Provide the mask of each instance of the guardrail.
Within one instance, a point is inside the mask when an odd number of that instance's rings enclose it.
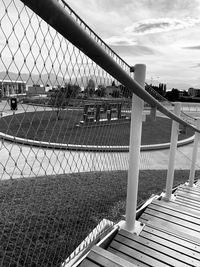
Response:
[[[22,0],[23,3],[28,6],[37,14],[41,17],[49,24],[74,45],[82,51],[86,55],[107,72],[113,77],[120,82],[135,94],[146,102],[153,107],[156,107],[157,109],[168,117],[200,133],[200,130],[181,119],[173,113],[166,108],[147,92],[143,90],[142,86],[132,79],[110,56],[85,32],[82,29],[73,19],[62,7],[57,1],[53,0],[45,0],[41,2],[32,0]],[[48,5],[48,12],[46,12],[46,8]],[[57,15],[55,17],[55,11]]]

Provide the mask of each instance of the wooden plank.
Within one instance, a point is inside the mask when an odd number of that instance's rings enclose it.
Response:
[[[165,242],[161,239],[158,239],[152,240],[150,235],[146,234],[146,238],[145,236],[137,236],[129,233],[125,231],[120,231],[120,233],[115,237],[115,241],[122,243],[128,246],[138,250],[139,249],[143,253],[147,253],[148,249],[150,251],[149,252],[152,257],[156,257],[157,259],[161,259],[167,264],[171,264],[174,266],[178,266],[178,264],[182,264],[182,266],[195,265],[200,264],[199,260],[197,260],[188,256],[189,255],[184,255],[181,250],[179,252],[180,246],[176,251],[174,244],[170,247],[167,247]],[[162,242],[157,242],[158,240]]]
[[[148,221],[146,225],[150,227],[166,233],[174,236],[181,239],[193,244],[197,250],[197,253],[200,248],[200,245],[199,238],[194,237],[190,235],[189,235],[185,232],[180,231],[177,227],[173,227],[173,225],[172,224],[170,228],[169,225],[169,224],[160,220],[158,220],[159,222],[159,224],[154,221]]]
[[[192,210],[197,210],[195,211],[200,212],[200,207],[199,203],[185,198],[186,197],[179,196],[175,198],[177,199],[175,200],[177,204],[180,204],[180,202],[182,206],[183,205],[186,207],[188,207]]]
[[[195,196],[196,195],[186,192],[185,192],[178,190],[175,195],[182,196],[192,200],[196,200],[195,201],[200,203],[200,198]]]
[[[186,192],[192,194],[193,194],[199,198],[200,198],[200,191],[195,189],[196,188],[182,187],[180,186],[178,189],[178,191],[181,191]]]
[[[83,260],[79,266],[80,267],[101,267],[101,266],[91,261],[86,258],[86,259]]]
[[[192,209],[192,205],[195,205],[196,207],[200,207],[200,202],[197,201],[193,199],[187,198],[187,196],[182,195],[184,196],[178,195],[177,197],[176,195],[176,200],[179,199],[180,199],[188,203],[190,203]]]
[[[137,259],[130,256],[119,251],[114,249],[115,248],[109,247],[108,250],[109,251],[114,254],[134,264],[136,264],[136,266],[143,267],[149,267],[149,265],[144,263],[145,262],[142,262]]]
[[[121,252],[121,253],[126,255],[130,258],[135,259],[143,263],[147,264],[147,266],[153,266],[166,267],[166,264],[158,259],[158,260],[152,257],[153,254],[154,256],[156,252],[152,250],[151,252],[147,250],[147,253],[142,252],[137,250],[135,250],[132,248],[118,242],[116,242],[115,240],[110,244],[110,248],[112,248],[116,250],[117,251]],[[150,255],[146,255],[148,254],[148,252],[150,253]]]
[[[166,205],[157,205],[153,203],[148,207],[148,211],[145,212],[147,212],[150,210],[161,213],[170,215],[171,216],[176,217],[179,219],[189,222],[191,222],[197,225],[200,232],[200,225],[199,227],[200,221],[200,214],[196,215],[194,212],[194,215],[191,211],[190,213],[184,211],[184,209],[181,210],[181,206],[180,209],[173,208],[173,206],[170,207],[166,202]]]
[[[180,200],[178,200],[177,203],[185,207],[190,208],[190,204],[188,203],[186,203]],[[191,210],[196,212],[200,212],[200,209],[193,205],[191,209]]]
[[[87,259],[99,265],[99,266],[112,267],[136,267],[136,265],[127,261],[108,251],[101,248],[102,247],[94,246],[88,255],[87,254]]]
[[[194,211],[190,209],[180,205],[177,203],[173,201],[168,202],[162,201],[155,201],[151,203],[151,206],[156,207],[156,206],[161,207],[167,208],[168,210],[177,211],[181,213],[192,217],[193,219],[193,217],[199,220],[200,222],[200,212]]]
[[[144,214],[143,216],[148,219],[147,225],[152,224],[159,226],[158,228],[165,229],[169,232],[175,233],[176,235],[188,240],[198,245],[200,244],[200,235],[198,238],[198,233],[190,229],[188,229],[180,225],[158,218],[148,215]]]
[[[150,241],[156,244],[152,246],[155,248],[160,249],[161,252],[169,255],[172,257],[176,258],[177,260],[184,261],[184,262],[189,264],[198,266],[198,265],[200,262],[200,257],[199,253],[193,253],[195,252],[191,250],[184,246],[181,246],[180,244],[172,242],[171,240],[168,240],[153,234],[146,231],[142,231],[140,235],[140,237],[145,239],[147,243]]]
[[[162,219],[175,224],[180,225],[186,228],[186,229],[190,229],[200,236],[200,221],[194,218],[189,217],[191,216],[184,215],[180,213],[173,211],[169,211],[168,213],[163,209],[160,208],[156,210],[152,207],[148,207],[144,213],[144,214],[153,216],[154,217]],[[142,216],[142,218],[145,218],[143,215]]]
[[[195,235],[200,235],[200,225],[198,224],[193,223],[177,217],[178,216],[173,216],[169,214],[165,213],[164,213],[150,209],[148,209],[142,216],[142,218],[146,219],[150,219],[151,220],[153,218],[157,219],[157,218],[167,222],[175,225],[178,227],[182,227],[186,230],[184,231],[189,231]],[[147,216],[149,217],[146,217]]]
[[[200,260],[200,246],[195,245],[189,241],[182,238],[182,237],[174,235],[173,233],[165,232],[165,231],[161,229],[157,229],[150,226],[145,226],[145,227],[141,233],[140,232],[140,236],[145,236],[148,234],[153,241],[155,237],[163,240],[163,242],[166,242],[166,246],[172,247],[171,246],[171,244],[174,244],[177,248],[181,247],[182,248],[177,250],[182,251],[185,253],[185,254],[195,258],[196,259]]]
[[[188,191],[193,191],[200,194],[200,187],[191,187],[188,185],[183,185],[183,184],[179,186],[178,189],[179,191],[180,187],[182,189],[190,190]]]
[[[175,194],[179,194],[180,192],[190,194],[188,195],[193,194],[194,194],[197,199],[199,199],[200,198],[199,194],[194,190],[196,189],[192,189],[182,188],[181,187],[179,188],[175,191]]]

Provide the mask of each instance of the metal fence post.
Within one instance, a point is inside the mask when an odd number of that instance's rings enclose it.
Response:
[[[171,136],[171,140],[169,156],[168,170],[167,175],[166,188],[166,192],[163,198],[168,201],[170,200],[172,196],[172,192],[174,177],[174,173],[175,157],[176,153],[177,145],[179,130],[179,123],[173,120],[172,125]],[[180,103],[176,103],[174,109],[174,111],[175,115],[180,116],[181,109],[181,105]]]
[[[125,229],[131,232],[135,230],[135,222],[137,202],[138,184],[139,171],[140,149],[141,142],[142,124],[143,111],[144,101],[137,96],[133,94],[132,101],[131,125],[130,134],[129,162],[128,179],[127,191],[126,212],[126,216]],[[134,71],[134,78],[140,85],[144,87],[145,78],[146,72],[146,65],[142,64],[136,64]]]
[[[195,166],[197,158],[198,146],[199,141],[200,137],[199,133],[197,132],[195,132],[195,137],[193,146],[193,150],[191,166],[190,170],[189,181],[189,187],[193,187],[194,183],[195,171]],[[200,119],[197,119],[197,123],[196,125],[199,130],[200,128]]]

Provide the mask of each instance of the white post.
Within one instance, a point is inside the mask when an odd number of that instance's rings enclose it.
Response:
[[[130,135],[129,161],[128,180],[127,191],[126,212],[126,216],[125,229],[130,232],[133,232],[135,228],[135,223],[137,203],[138,185],[139,170],[140,150],[141,141],[142,125],[143,111],[144,101],[135,95],[133,93],[132,102],[131,124]],[[142,64],[136,64],[134,71],[134,78],[140,85],[144,87],[146,72],[146,65]]]
[[[164,198],[164,199],[168,201],[171,200],[172,196],[172,192],[174,177],[175,156],[176,154],[177,145],[179,130],[179,123],[175,121],[173,121],[172,124],[171,136],[171,140],[169,156],[168,171],[167,175],[166,188],[166,192]],[[178,116],[180,116],[181,108],[181,107],[180,103],[176,103],[174,109],[174,113]]]
[[[195,132],[195,137],[193,146],[193,150],[191,166],[190,170],[189,181],[189,187],[193,187],[195,174],[195,166],[197,158],[198,148],[198,146],[200,135],[198,132]],[[200,128],[200,119],[197,119],[197,123],[196,125],[199,130]]]

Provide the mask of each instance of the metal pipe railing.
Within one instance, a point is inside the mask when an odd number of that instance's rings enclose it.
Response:
[[[177,116],[166,108],[147,92],[143,90],[141,86],[128,75],[104,50],[101,46],[92,39],[90,35],[86,33],[56,0],[20,0],[30,8],[38,15],[49,24],[64,37],[83,52],[86,55],[107,72],[126,87],[139,97],[145,101],[150,105],[157,108],[161,112],[173,120],[194,130],[195,131],[200,133],[200,130],[186,122]]]
[[[56,0],[20,0],[30,8],[38,15],[49,24],[64,37],[68,39],[68,40],[108,73],[139,97],[145,101],[150,105],[157,108],[161,112],[173,120],[194,130],[195,131],[200,133],[200,130],[186,122],[177,116],[166,108],[147,92],[143,90],[140,84],[139,84],[130,77],[103,49],[103,48],[91,38],[89,34],[86,33]]]
[[[74,14],[75,16],[81,23],[82,24],[92,33],[95,38],[101,42],[105,47],[107,49],[114,55],[125,65],[130,69],[131,67],[128,63],[121,58],[114,50],[109,47],[105,41],[104,41],[89,27],[80,17],[66,2],[65,0],[61,0],[61,1],[65,7],[70,10],[70,12]]]

